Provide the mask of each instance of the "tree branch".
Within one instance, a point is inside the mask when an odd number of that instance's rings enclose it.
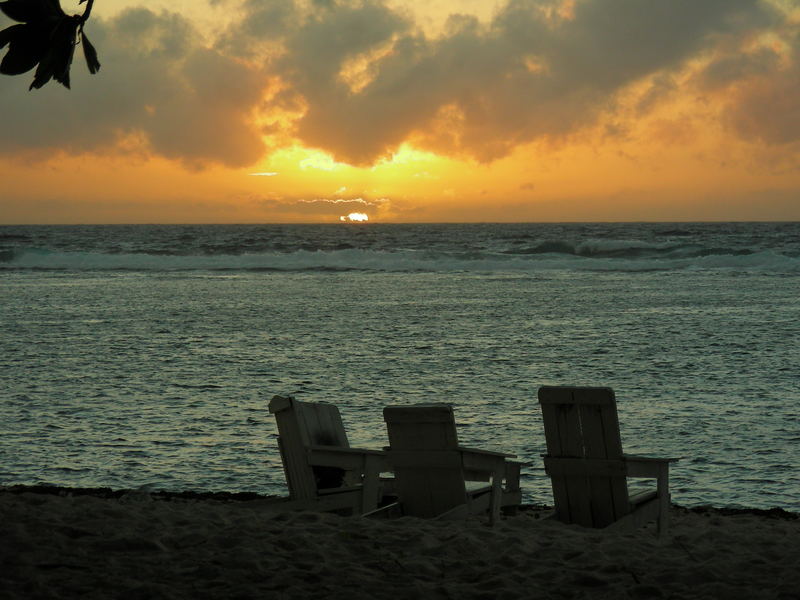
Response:
[[[94,2],[94,0],[85,0],[87,3],[87,5],[82,16],[80,17],[81,21],[82,24],[86,22],[88,19],[90,15]]]

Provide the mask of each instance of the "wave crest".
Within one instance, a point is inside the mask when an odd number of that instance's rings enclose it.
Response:
[[[565,270],[572,271],[645,271],[697,269],[731,269],[788,272],[800,272],[800,258],[788,256],[769,251],[758,252],[675,245],[660,245],[602,240],[570,244],[566,242],[545,242],[529,248],[510,252],[439,252],[428,250],[398,250],[388,251],[347,248],[336,250],[296,250],[292,252],[197,255],[130,253],[66,252],[35,249],[3,250],[0,254],[0,269],[13,270],[98,271],[353,271],[404,272],[473,271],[477,272]]]

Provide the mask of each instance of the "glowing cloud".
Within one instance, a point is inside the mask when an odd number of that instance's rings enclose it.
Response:
[[[302,199],[296,200],[301,203],[307,203],[311,204],[318,203],[339,204],[348,203],[355,203],[362,204],[368,206],[374,206],[375,204],[366,200],[361,197],[348,199],[344,198],[329,199],[327,198],[318,198],[310,200]]]
[[[304,170],[313,169],[324,171],[332,171],[344,167],[345,165],[334,160],[332,155],[317,151],[312,151],[310,156],[300,161],[299,164],[300,168]]]

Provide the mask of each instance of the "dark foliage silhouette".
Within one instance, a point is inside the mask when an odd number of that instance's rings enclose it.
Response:
[[[0,74],[19,75],[37,67],[34,78],[29,89],[40,88],[52,79],[70,88],[70,70],[75,46],[80,42],[89,71],[94,75],[100,68],[96,50],[85,35],[83,28],[89,17],[94,0],[88,0],[84,14],[67,16],[60,5],[60,0],[8,0],[0,3],[0,10],[18,23],[0,31],[0,49],[8,45],[9,49],[0,63]]]

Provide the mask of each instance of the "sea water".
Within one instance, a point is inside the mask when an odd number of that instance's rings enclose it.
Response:
[[[612,386],[616,392],[623,445],[626,453],[681,458],[671,469],[671,489],[676,503],[700,505],[800,508],[800,224],[793,223],[681,224],[558,224],[246,226],[5,226],[0,234],[0,485],[46,483],[69,486],[286,493],[274,422],[266,406],[275,393],[339,406],[352,446],[379,448],[387,444],[381,409],[388,404],[452,402],[463,445],[513,453],[523,461],[525,501],[553,503],[540,455],[546,450],[536,389],[544,384]]]

